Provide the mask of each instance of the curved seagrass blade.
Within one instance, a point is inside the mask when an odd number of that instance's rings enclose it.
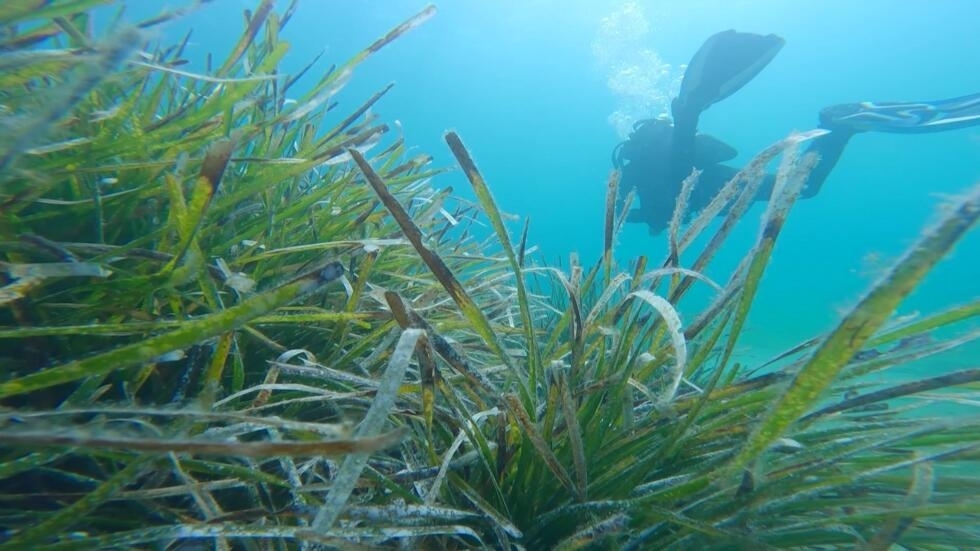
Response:
[[[304,275],[282,286],[252,297],[235,306],[198,320],[189,321],[172,331],[85,359],[73,361],[0,383],[0,399],[92,376],[103,376],[112,371],[149,361],[164,354],[190,346],[203,340],[242,326],[248,321],[300,298],[343,276],[344,268],[339,262],[332,262],[326,266]]]
[[[804,416],[800,421],[804,423],[823,416],[890,400],[899,397],[923,393],[928,391],[946,388],[980,381],[980,369],[968,369],[947,374],[897,385],[876,391],[855,396],[825,407]]]
[[[604,225],[603,258],[603,281],[607,286],[612,278],[611,273],[613,265],[613,245],[615,236],[619,228],[615,225],[616,219],[615,220],[616,201],[620,177],[620,171],[614,170],[610,174],[607,180],[607,189],[605,202]],[[626,205],[623,210],[628,210],[630,206]]]
[[[523,255],[516,255],[498,207],[482,175],[456,132],[448,132],[445,137],[446,141],[467,177],[484,212],[488,217],[513,271],[522,323],[527,344],[530,379],[527,386],[534,389],[537,385],[541,363],[529,304],[529,300],[524,279],[522,261]]]
[[[733,230],[737,222],[741,220],[753,203],[758,192],[763,185],[766,166],[780,155],[785,155],[784,160],[791,160],[794,148],[806,141],[819,136],[826,131],[816,130],[792,135],[770,146],[758,154],[733,178],[724,187],[693,221],[676,243],[676,252],[669,256],[662,266],[668,267],[672,256],[681,255],[703,232],[711,221],[728,206],[728,212],[719,228],[712,236],[690,268],[696,272],[703,273]],[[676,287],[671,290],[670,301],[676,303],[695,281],[691,277],[684,277]]]
[[[399,387],[403,380],[417,343],[424,335],[424,330],[413,328],[403,330],[382,378],[376,395],[365,417],[360,423],[355,431],[355,437],[373,439],[378,438],[396,401]],[[318,511],[312,527],[320,533],[327,533],[340,515],[367,464],[370,449],[346,456],[338,472],[326,497],[323,507]]]
[[[382,434],[330,440],[304,441],[275,441],[243,442],[231,440],[173,439],[166,440],[106,435],[85,435],[78,432],[67,432],[55,433],[49,430],[35,432],[21,431],[6,431],[0,435],[0,441],[9,446],[52,447],[82,447],[154,453],[178,452],[205,455],[245,457],[275,457],[288,455],[303,456],[336,455],[368,453],[391,447],[400,442],[405,432],[401,430]]]
[[[976,223],[980,215],[980,184],[952,208],[948,209],[938,225],[924,234],[919,240],[892,269],[840,323],[822,343],[811,358],[797,374],[764,419],[759,423],[740,452],[728,467],[730,473],[743,468],[762,453],[811,407],[817,402],[841,370],[854,355],[887,320],[901,301],[917,286],[928,273]]]
[[[265,23],[274,8],[275,2],[272,0],[263,0],[249,19],[246,29],[224,63],[216,72],[219,75],[227,74],[230,69],[242,58],[250,46],[255,40],[260,30]]]
[[[398,224],[407,238],[423,260],[482,338],[493,351],[512,371],[515,375],[519,374],[518,369],[511,356],[507,353],[483,311],[479,308],[442,258],[424,244],[421,231],[404,208],[389,190],[383,179],[374,170],[360,152],[354,149],[348,151],[369,183]],[[524,395],[528,393],[520,377],[515,378],[524,388]]]
[[[48,0],[6,0],[0,14],[0,25],[6,26],[30,20],[41,20],[58,17],[65,17],[91,9],[98,6],[110,3],[114,0],[70,0],[55,2]]]
[[[980,299],[967,304],[955,306],[942,312],[914,321],[907,323],[883,332],[870,339],[864,344],[868,347],[873,347],[911,337],[930,330],[974,317],[980,316]]]
[[[740,267],[731,281],[741,289],[736,300],[731,327],[720,364],[725,366],[734,349],[737,340],[746,322],[764,273],[775,247],[775,243],[784,225],[790,210],[800,195],[807,177],[814,165],[816,158],[813,154],[799,156],[797,147],[806,137],[799,137],[792,140],[790,148],[784,155],[777,176],[775,185],[756,244],[743,262],[744,273]]]

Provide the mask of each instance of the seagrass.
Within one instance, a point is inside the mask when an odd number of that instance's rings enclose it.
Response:
[[[0,9],[0,379],[0,547],[12,549],[179,548],[202,541],[214,548],[642,549],[965,548],[980,542],[980,423],[976,366],[954,364],[946,354],[976,341],[977,300],[964,290],[962,303],[912,319],[893,319],[894,310],[977,223],[980,188],[939,207],[938,220],[836,325],[762,364],[743,365],[738,346],[770,260],[795,243],[779,241],[810,165],[792,147],[814,133],[793,134],[762,152],[700,216],[676,212],[666,261],[650,269],[646,257],[623,265],[614,248],[625,215],[615,212],[617,173],[607,183],[607,204],[595,212],[595,234],[604,247],[594,263],[570,259],[567,269],[539,261],[526,219],[517,239],[473,156],[455,132],[445,138],[477,200],[467,202],[442,185],[444,171],[388,131],[383,98],[399,90],[388,85],[365,98],[349,98],[344,87],[379,48],[390,48],[436,13],[428,6],[341,64],[323,69],[316,58],[291,75],[279,70],[289,51],[287,25],[298,4],[263,1],[243,15],[241,35],[225,60],[188,60],[189,35],[174,45],[156,44],[156,28],[192,10],[219,10],[206,2],[189,3],[146,21],[91,30],[91,10],[112,0],[11,0]],[[768,162],[782,163],[771,203],[740,265],[718,283],[703,275],[745,212]],[[887,384],[880,376],[913,361],[946,365],[946,372]],[[691,285],[703,285],[714,298],[694,316],[679,316]],[[726,219],[714,229],[707,222],[726,208]]]

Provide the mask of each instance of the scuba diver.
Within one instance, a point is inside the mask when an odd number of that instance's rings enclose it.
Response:
[[[615,147],[612,161],[620,171],[620,201],[629,189],[635,189],[640,207],[627,212],[627,222],[647,223],[651,235],[664,231],[671,219],[683,180],[696,168],[702,171],[692,190],[688,205],[689,214],[704,208],[740,169],[722,164],[738,155],[736,150],[717,139],[697,132],[698,120],[701,113],[713,104],[731,95],[744,86],[767,65],[784,45],[784,39],[773,34],[763,35],[727,30],[711,36],[698,50],[685,71],[678,96],[671,103],[672,119],[660,118],[637,121],[628,139]],[[820,110],[819,127],[830,131],[809,141],[806,152],[816,152],[820,156],[807,180],[801,197],[808,198],[816,195],[853,135],[867,131],[905,133],[937,132],[980,124],[980,93],[957,98],[924,102],[867,102],[836,105]],[[757,200],[766,200],[775,177],[768,175]]]

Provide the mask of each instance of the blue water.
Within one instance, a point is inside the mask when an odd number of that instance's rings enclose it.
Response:
[[[459,131],[505,211],[531,220],[530,239],[545,260],[556,263],[576,251],[585,263],[593,263],[601,251],[603,204],[611,150],[620,138],[608,119],[625,101],[610,88],[608,69],[594,53],[604,19],[629,7],[623,0],[452,0],[439,3],[436,16],[364,63],[337,99],[349,111],[390,81],[397,85],[374,109],[386,122],[399,121],[408,144],[435,157],[437,167],[454,164],[442,136],[447,129]],[[649,31],[637,41],[677,72],[709,35],[728,28],[783,36],[787,46],[752,83],[705,113],[699,127],[739,149],[741,162],[791,131],[815,128],[817,112],[826,105],[867,100],[926,100],[980,92],[980,8],[974,0],[676,0],[635,2],[633,14],[640,14]],[[864,134],[854,139],[818,197],[797,204],[780,239],[739,351],[746,358],[762,358],[828,329],[933,218],[944,196],[959,194],[980,179],[980,128],[929,135]],[[328,62],[342,62],[424,6],[421,0],[304,1],[283,35],[293,46],[285,71],[295,70],[322,50]],[[980,230],[962,242],[951,259],[940,266],[898,313],[931,312],[980,295]],[[200,61],[209,50],[221,58],[242,30],[241,10],[258,2],[222,0],[167,30],[175,35],[188,26],[196,29],[187,57]],[[630,226],[619,236],[618,256],[622,262],[644,253],[658,264],[666,252],[663,236],[649,236],[644,225]],[[722,282],[757,233],[753,224],[743,224],[711,274]],[[435,183],[469,194],[466,180],[458,171],[439,177]],[[953,369],[975,347],[928,366],[930,370]],[[136,12],[151,9],[141,0],[130,4]]]

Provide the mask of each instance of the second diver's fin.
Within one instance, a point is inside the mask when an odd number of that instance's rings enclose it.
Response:
[[[822,109],[820,113],[821,127],[832,130],[841,130],[855,132],[870,131],[900,133],[923,133],[944,131],[980,125],[980,93],[935,101],[907,102],[866,102],[836,105]]]
[[[727,30],[716,34],[707,39],[691,60],[685,71],[678,97],[674,99],[671,106],[675,127],[685,138],[690,139],[696,131],[698,116],[709,106],[731,95],[750,81],[769,63],[784,45],[784,39],[774,34],[764,35]]]

